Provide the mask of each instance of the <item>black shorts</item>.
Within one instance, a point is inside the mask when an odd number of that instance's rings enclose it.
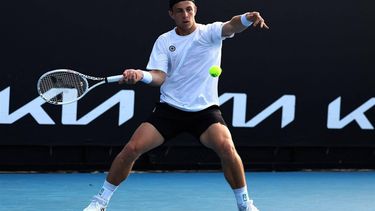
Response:
[[[180,110],[170,106],[165,103],[157,103],[157,104],[152,113],[146,121],[154,126],[158,130],[165,140],[168,140],[176,136],[181,133],[185,132],[189,133],[195,137],[199,140],[202,133],[210,126],[215,123],[220,123],[226,126],[226,124],[221,114],[220,108],[217,105],[211,106],[201,111],[195,112],[188,112]]]

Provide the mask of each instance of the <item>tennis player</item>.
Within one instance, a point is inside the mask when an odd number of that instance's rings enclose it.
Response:
[[[215,151],[221,160],[222,167],[226,179],[233,190],[239,211],[258,211],[249,197],[245,177],[243,163],[235,148],[232,138],[219,109],[218,90],[218,79],[209,75],[208,70],[212,65],[220,65],[221,59],[222,41],[239,33],[251,26],[269,29],[259,12],[248,12],[244,14],[235,16],[227,22],[217,22],[205,25],[196,23],[195,16],[197,11],[197,7],[194,0],[169,0],[169,14],[176,24],[175,28],[159,36],[154,45],[147,67],[147,71],[136,69],[126,69],[123,73],[123,83],[134,84],[140,81],[155,86],[161,86],[160,90],[161,94],[159,102],[148,119],[138,127],[133,135],[121,152],[117,155],[112,164],[106,179],[99,193],[93,197],[92,201],[84,211],[105,211],[112,195],[117,188],[129,175],[134,163],[140,155],[162,144],[182,132],[189,132],[199,140],[205,146]]]

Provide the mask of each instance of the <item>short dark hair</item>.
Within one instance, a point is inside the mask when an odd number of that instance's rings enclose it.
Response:
[[[173,6],[177,3],[183,1],[190,1],[194,3],[195,3],[195,0],[169,0],[169,10],[172,10]]]

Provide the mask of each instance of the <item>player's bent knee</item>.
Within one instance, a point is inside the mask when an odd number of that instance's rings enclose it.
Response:
[[[142,151],[134,144],[128,143],[120,153],[119,156],[123,159],[129,159],[136,160],[142,153]]]
[[[233,144],[230,144],[232,143],[227,141],[225,142],[224,143],[220,145],[220,149],[218,150],[219,156],[223,159],[232,159],[236,156],[236,152],[237,153],[235,148]]]

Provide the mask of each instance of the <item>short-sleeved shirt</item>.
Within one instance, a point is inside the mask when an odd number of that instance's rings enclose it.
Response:
[[[166,73],[166,78],[160,89],[161,94],[160,98],[160,102],[166,103],[178,109],[191,112],[200,111],[213,105],[219,105],[218,92],[218,78],[211,77],[209,73],[209,68],[214,65],[220,65],[221,60],[222,41],[226,38],[222,37],[222,22],[216,22],[214,23],[205,25],[201,24],[197,24],[197,29],[191,34],[184,36],[177,35],[175,27],[174,29],[159,36],[154,45],[152,51],[147,67],[148,70],[159,70]]]

